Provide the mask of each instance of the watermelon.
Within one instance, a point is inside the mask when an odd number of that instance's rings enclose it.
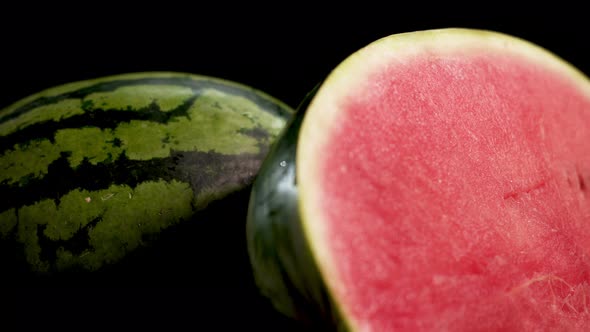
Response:
[[[101,271],[116,264],[133,253],[155,244],[161,233],[184,223],[199,223],[199,213],[214,203],[249,188],[268,149],[294,111],[289,106],[263,92],[242,84],[212,77],[172,72],[144,72],[118,75],[71,83],[51,88],[16,102],[0,111],[0,238],[0,264],[3,278],[11,274],[18,276],[23,272],[38,275],[54,275],[68,271],[83,272]],[[245,223],[245,215],[239,215],[233,224]],[[216,220],[228,224],[229,220]]]
[[[267,157],[253,186],[247,225],[248,251],[258,287],[279,312],[324,330],[385,331],[590,331],[590,153],[590,81],[579,69],[540,45],[500,32],[474,29],[446,28],[394,34],[370,43],[340,62],[308,98]]]

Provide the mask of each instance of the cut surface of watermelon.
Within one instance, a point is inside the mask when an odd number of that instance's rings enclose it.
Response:
[[[582,73],[546,50],[516,38],[493,32],[458,29],[444,29],[388,36],[358,51],[338,66],[320,87],[304,118],[297,148],[297,174],[303,230],[328,290],[351,328],[360,331],[428,330],[443,331],[473,331],[590,330],[590,187],[590,83]]]

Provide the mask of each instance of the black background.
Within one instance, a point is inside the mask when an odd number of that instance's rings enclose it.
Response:
[[[465,27],[496,30],[527,39],[548,49],[590,74],[590,44],[588,36],[590,31],[586,9],[563,1],[537,4],[529,9],[525,4],[494,2],[473,2],[469,5],[461,5],[450,2],[386,2],[380,5],[356,3],[325,8],[319,3],[313,6],[305,2],[281,6],[199,2],[192,4],[166,4],[134,6],[118,4],[99,5],[91,2],[84,8],[45,8],[35,5],[20,11],[3,11],[1,15],[2,71],[0,105],[6,105],[39,90],[62,83],[120,73],[157,70],[178,71],[215,76],[244,83],[263,90],[295,107],[309,90],[347,56],[372,41],[390,34],[424,29],[448,27]]]
[[[584,9],[564,3],[547,3],[547,8],[517,9],[516,4],[478,3],[452,6],[448,3],[403,5],[394,2],[377,6],[367,3],[319,9],[319,5],[297,3],[293,5],[273,4],[264,5],[196,2],[183,4],[169,3],[126,5],[114,3],[81,2],[77,5],[59,7],[28,4],[1,11],[0,42],[0,108],[43,89],[68,82],[122,73],[145,71],[175,71],[214,76],[247,84],[271,94],[293,107],[346,56],[372,41],[390,34],[431,28],[464,27],[496,30],[530,40],[554,52],[586,73],[590,75],[590,23],[583,17]],[[203,244],[199,248],[207,258],[194,263],[202,269],[219,269],[210,277],[196,277],[193,282],[186,276],[163,278],[161,284],[134,283],[133,278],[141,278],[135,273],[118,282],[112,281],[108,288],[59,288],[41,289],[36,285],[10,293],[16,296],[2,302],[13,310],[3,311],[4,318],[13,318],[22,327],[34,323],[47,327],[86,329],[94,327],[119,329],[161,327],[172,330],[218,331],[222,330],[295,331],[296,327],[273,312],[265,301],[258,296],[253,286],[244,251],[243,228],[234,225],[227,228],[219,226],[196,230],[202,233],[217,233],[210,236],[198,235]]]

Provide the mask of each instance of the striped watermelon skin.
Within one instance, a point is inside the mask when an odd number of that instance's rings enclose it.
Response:
[[[48,89],[19,101],[0,111],[0,228],[1,259],[26,262],[27,270],[43,274],[69,270],[96,271],[119,261],[131,252],[148,245],[164,230],[184,222],[199,222],[195,216],[212,202],[250,186],[268,149],[294,112],[290,107],[263,92],[241,84],[216,78],[183,73],[150,72],[119,75],[72,83]]]

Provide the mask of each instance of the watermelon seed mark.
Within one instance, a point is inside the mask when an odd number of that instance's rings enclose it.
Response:
[[[580,190],[584,192],[586,192],[587,187],[586,186],[584,178],[580,173],[581,172],[577,172],[579,187]]]
[[[538,190],[546,185],[546,181],[545,180],[541,180],[541,181],[531,187],[523,189],[514,190],[506,193],[503,195],[503,199],[507,200],[508,199],[515,199],[519,196],[523,195],[524,194],[529,194],[534,191]]]

